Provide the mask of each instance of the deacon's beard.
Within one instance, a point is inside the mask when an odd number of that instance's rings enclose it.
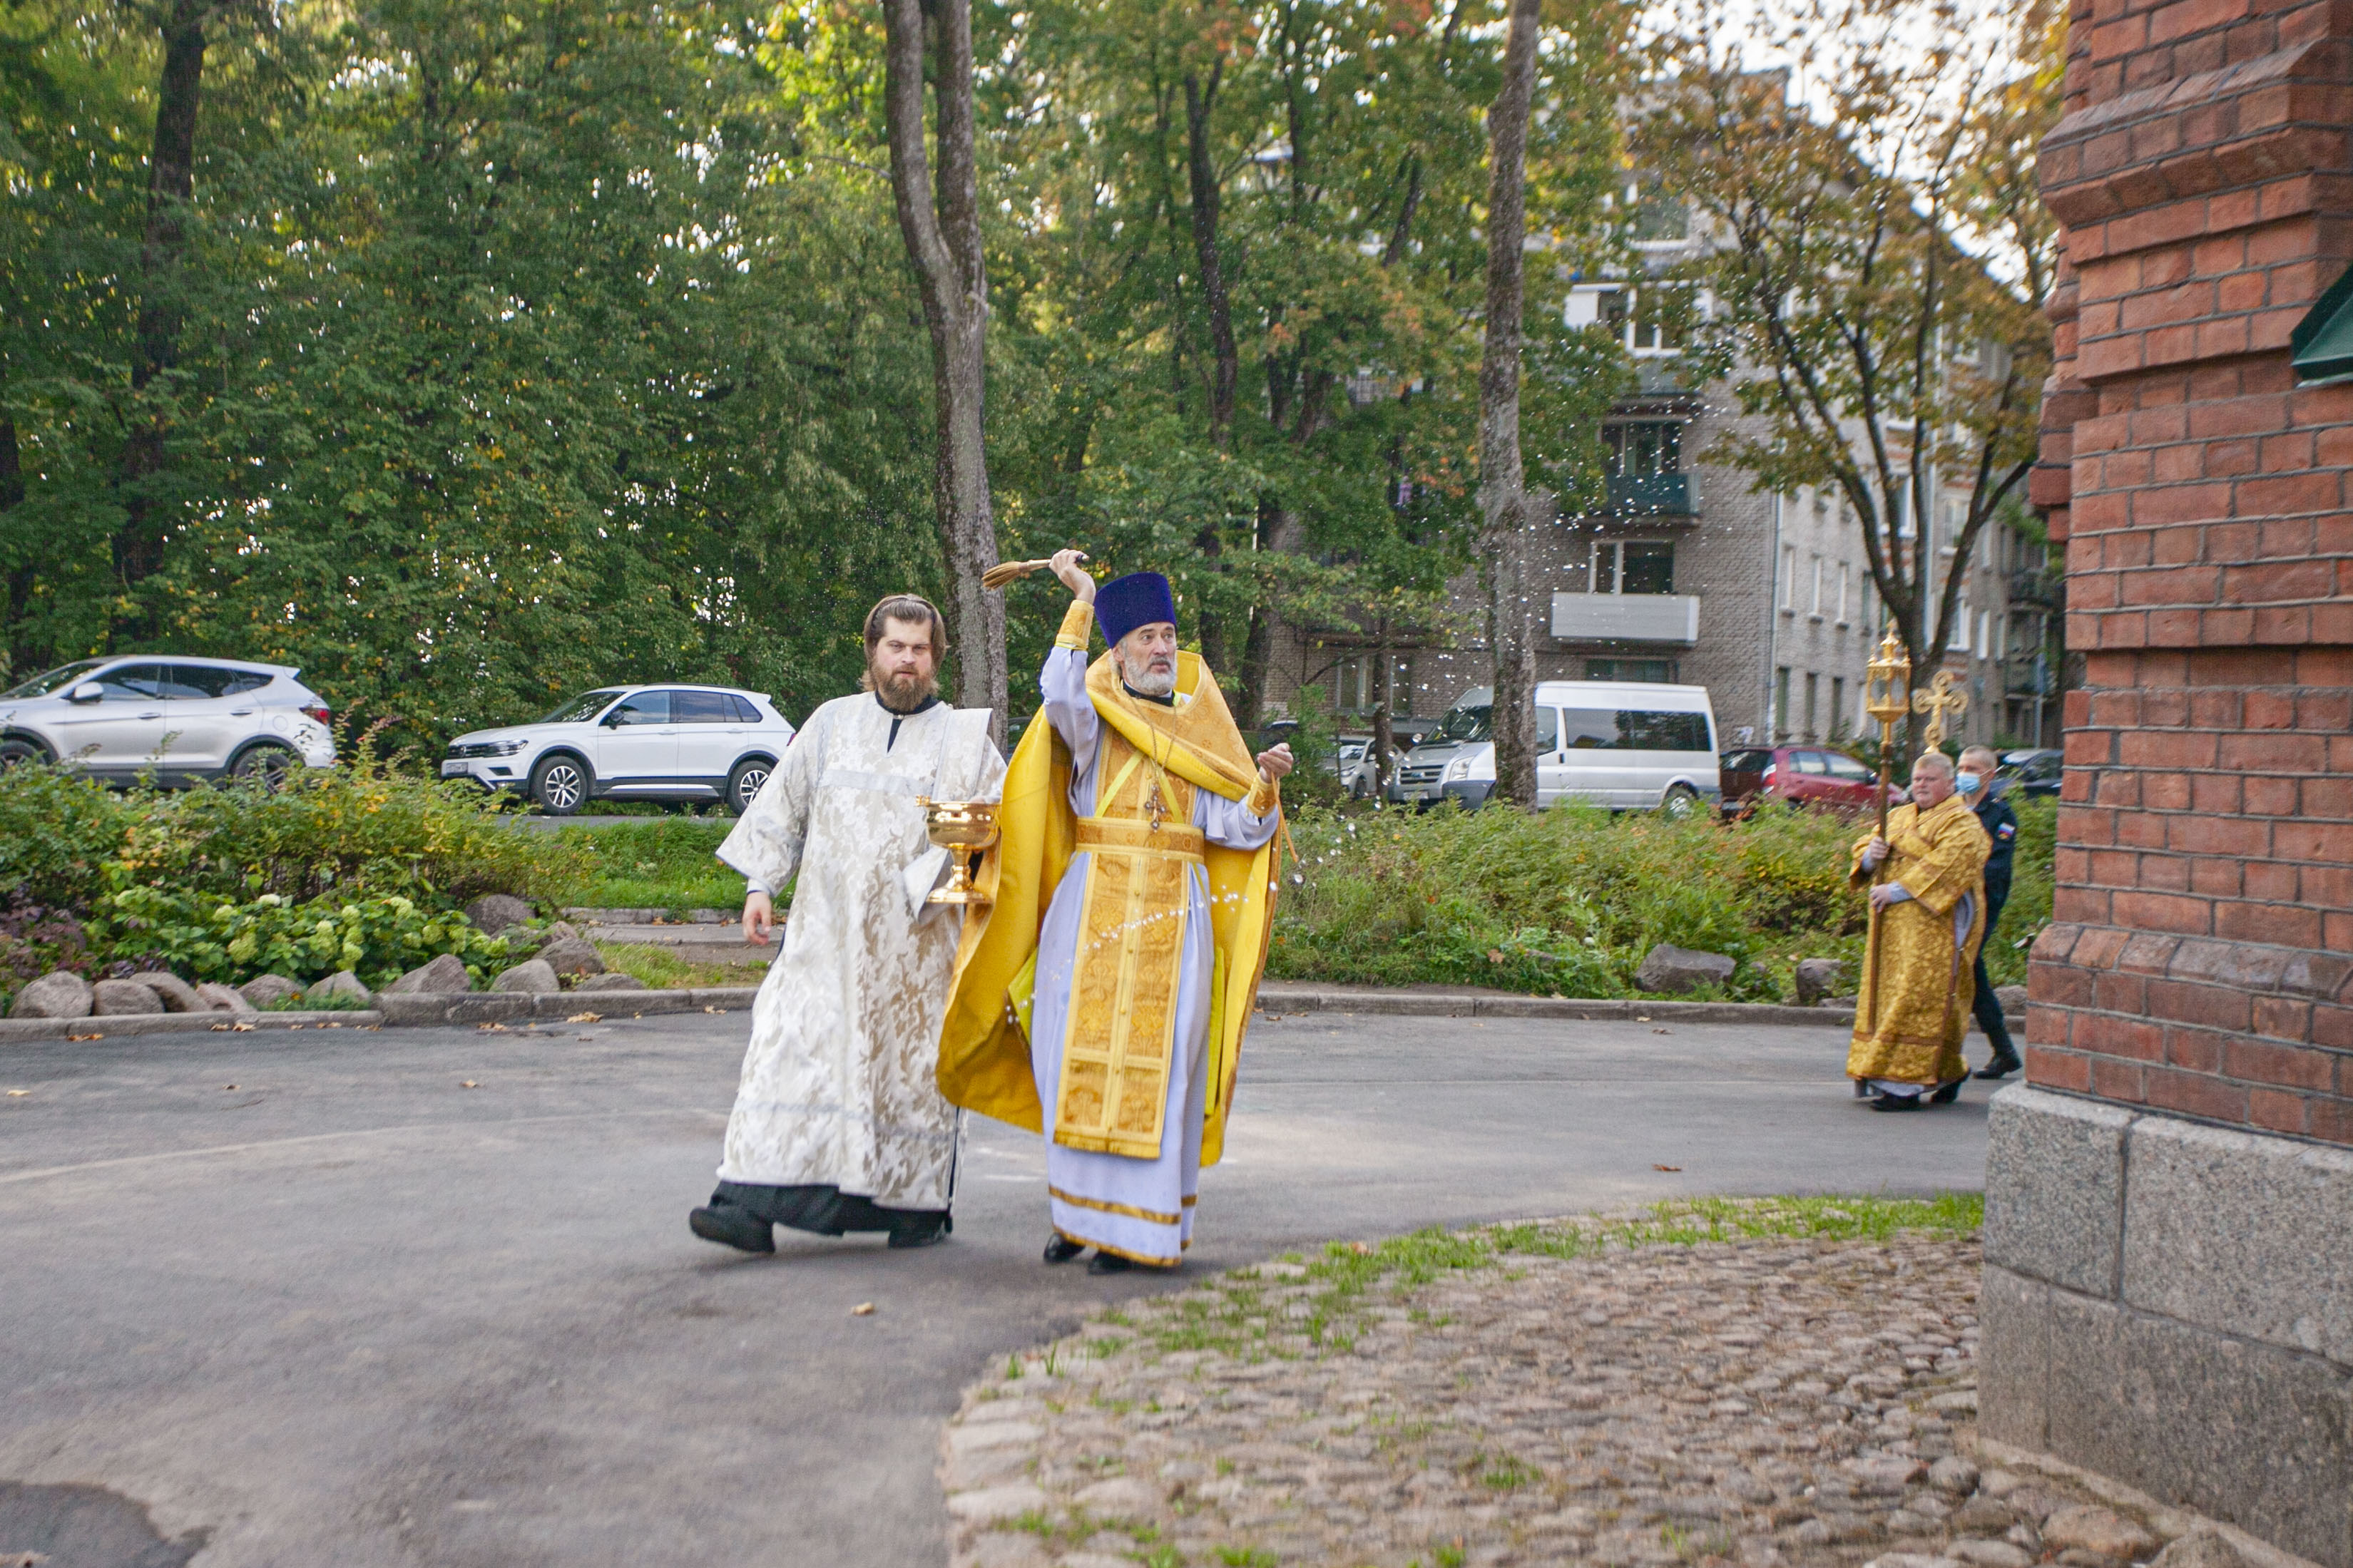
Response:
[[[1176,681],[1176,672],[1173,663],[1164,669],[1155,671],[1149,669],[1130,673],[1123,661],[1122,667],[1124,682],[1133,690],[1146,697],[1160,698],[1173,695]]]
[[[888,708],[903,713],[938,693],[936,672],[892,676],[870,664],[865,684]]]

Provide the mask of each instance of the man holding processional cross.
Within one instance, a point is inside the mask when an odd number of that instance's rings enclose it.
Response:
[[[1947,712],[1957,713],[1967,700],[1941,670],[1932,690],[1913,694],[1912,707],[1932,714],[1926,750],[1912,769],[1911,804],[1888,811],[1883,783],[1881,826],[1854,844],[1850,883],[1869,889],[1872,920],[1847,1070],[1875,1111],[1903,1112],[1953,1101],[1968,1072],[1960,1047],[1971,1009],[1972,968],[1987,928],[1983,872],[1991,843],[1957,786],[1957,769],[1938,747]],[[1871,668],[1873,699],[1885,687],[1899,686],[1909,666],[1897,664],[1893,631]],[[1871,709],[1887,728],[1891,743],[1894,706]]]
[[[1220,1157],[1241,1042],[1265,957],[1273,907],[1272,842],[1281,826],[1279,782],[1293,766],[1287,745],[1251,756],[1207,666],[1178,647],[1173,590],[1159,574],[1137,573],[1098,586],[1068,549],[1047,563],[1074,595],[1039,678],[1043,705],[1008,764],[997,842],[978,873],[987,911],[968,916],[940,1046],[939,1087],[951,1101],[1045,1133],[1052,1232],[1044,1258],[1062,1264],[1094,1247],[1091,1273],[1176,1265],[1190,1243],[1200,1167]],[[1089,636],[1098,618],[1111,648],[1090,665]]]

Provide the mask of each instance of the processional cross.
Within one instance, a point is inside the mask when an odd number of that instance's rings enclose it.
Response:
[[[1926,689],[1915,690],[1911,695],[1913,712],[1930,715],[1930,721],[1923,734],[1924,750],[1939,751],[1944,741],[1946,721],[1948,717],[1957,720],[1966,712],[1969,699],[1967,691],[1960,689],[1951,670],[1939,669]]]

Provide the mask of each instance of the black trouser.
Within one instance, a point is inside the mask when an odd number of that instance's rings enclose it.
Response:
[[[887,1208],[864,1196],[844,1194],[831,1185],[768,1186],[722,1181],[712,1196],[712,1207],[737,1205],[761,1219],[822,1235],[839,1236],[855,1230],[915,1234],[936,1228],[953,1229],[948,1211]]]
[[[2000,898],[1989,891],[1985,942],[1981,942],[1974,964],[1973,1016],[1987,1036],[1996,1058],[2014,1058],[2017,1052],[2007,1029],[2003,1010],[1990,983],[1985,957],[1985,945],[1991,941],[2008,894],[2006,887]]]

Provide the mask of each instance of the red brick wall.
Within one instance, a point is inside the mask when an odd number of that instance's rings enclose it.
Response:
[[[2067,264],[2052,310],[2060,363],[2046,394],[2043,451],[2031,490],[2067,552],[2068,645],[2088,656],[2085,686],[2069,696],[2055,920],[2032,953],[2027,1076],[2036,1083],[2236,1124],[2353,1144],[2353,386],[2297,388],[2288,360],[2290,330],[2353,258],[2353,11],[2329,0],[2077,0],[2072,14],[2067,114],[2042,148],[2044,196],[2066,229]]]

